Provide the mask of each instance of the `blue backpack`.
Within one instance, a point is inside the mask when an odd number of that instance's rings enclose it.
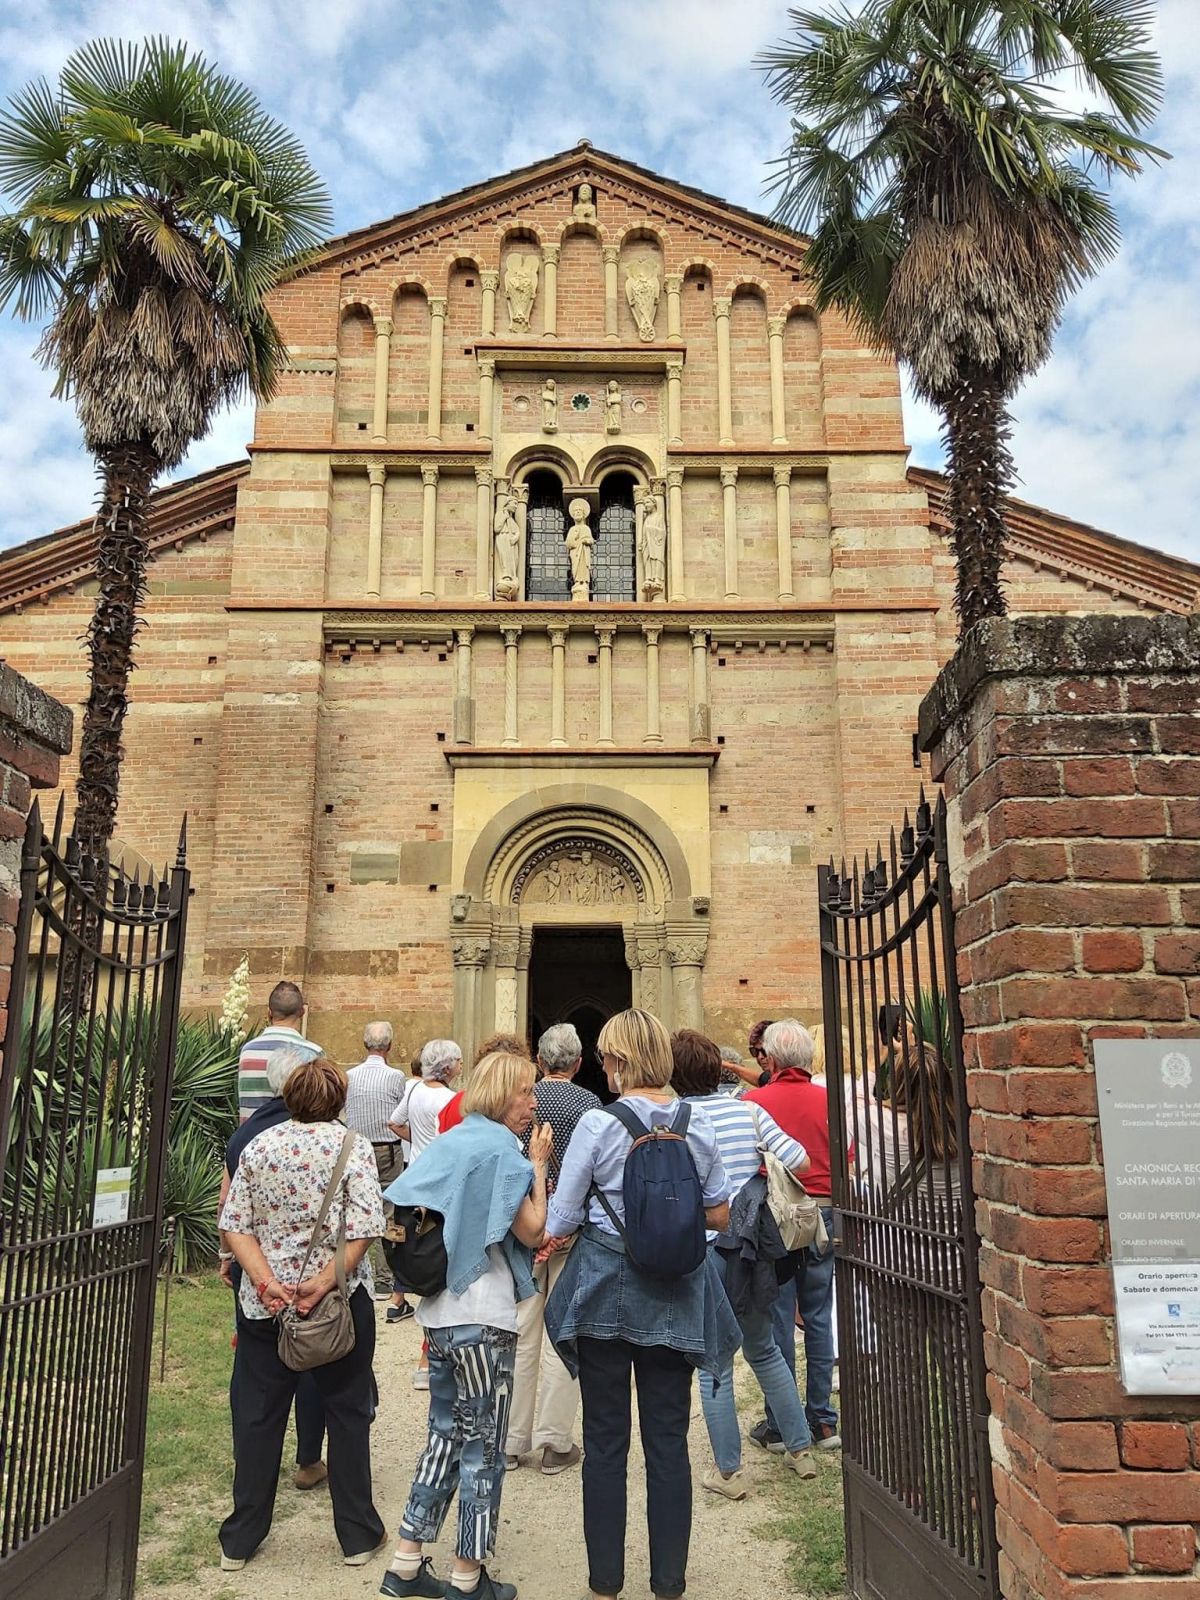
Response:
[[[626,1159],[623,1182],[624,1224],[598,1189],[591,1190],[624,1241],[629,1259],[643,1272],[662,1279],[679,1279],[698,1269],[706,1258],[707,1244],[703,1193],[695,1162],[686,1140],[691,1107],[681,1102],[670,1126],[648,1128],[628,1105],[618,1101],[604,1108],[624,1126],[634,1140]]]

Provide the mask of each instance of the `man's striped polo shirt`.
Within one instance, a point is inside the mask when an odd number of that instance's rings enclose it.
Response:
[[[307,1060],[321,1054],[321,1047],[306,1039],[294,1028],[283,1025],[271,1025],[255,1038],[246,1042],[240,1052],[238,1070],[239,1121],[243,1122],[260,1106],[274,1097],[266,1076],[268,1062],[273,1053],[283,1048],[292,1048],[304,1051]]]

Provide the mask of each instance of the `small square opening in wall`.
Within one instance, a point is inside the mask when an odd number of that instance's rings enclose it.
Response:
[[[727,659],[722,656],[717,659],[717,666],[723,668],[727,665]]]
[[[438,652],[438,661],[444,663],[447,659],[447,654],[444,652]]]
[[[332,882],[326,882],[325,888],[327,893],[331,893],[335,892],[335,884]]]
[[[725,742],[725,736],[718,734],[716,742],[718,746],[724,746]]]
[[[193,740],[194,745],[198,746],[203,744],[203,736],[195,736]]]
[[[208,658],[208,664],[212,665],[217,663],[218,659],[217,655],[210,655]]]
[[[719,804],[719,814],[728,814],[729,809],[727,804]]]
[[[811,804],[806,805],[806,814],[814,814],[816,809],[815,805]]]
[[[743,987],[748,986],[748,980],[745,976],[738,979],[739,985]]]
[[[704,293],[706,289],[706,281],[701,277],[696,284],[697,292]]]
[[[473,352],[472,347],[468,346],[469,347],[464,347],[464,355],[470,356]]]
[[[595,654],[589,654],[587,657],[587,663],[590,665],[594,665],[598,663],[598,656]]]
[[[324,811],[326,815],[331,815],[334,811],[334,806],[331,802],[324,805]]]
[[[367,431],[367,424],[364,422],[359,422],[357,425],[357,431]]]
[[[469,433],[475,432],[475,424],[472,422],[467,422],[465,426],[465,431]]]
[[[468,288],[473,288],[475,285],[475,280],[472,278],[466,278],[463,285]]]
[[[352,659],[351,653],[346,652],[341,655],[341,661],[344,663],[349,663]]]
[[[793,273],[791,276],[791,281],[797,283],[801,282],[801,274],[797,273]]]
[[[436,893],[438,890],[438,884],[429,884],[428,887],[428,893]]]
[[[444,731],[438,731],[436,734],[436,738],[437,742],[445,742],[446,736]]]
[[[437,813],[440,809],[440,805],[437,801],[430,803],[430,812]]]

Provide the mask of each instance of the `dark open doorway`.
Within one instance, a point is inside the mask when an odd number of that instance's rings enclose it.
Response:
[[[529,973],[529,1016],[533,1047],[544,1030],[556,1022],[570,1022],[576,1027],[583,1045],[583,1065],[576,1081],[608,1101],[611,1097],[595,1053],[599,1031],[609,1016],[631,1005],[631,974],[625,961],[623,935],[619,927],[591,929],[535,929]]]

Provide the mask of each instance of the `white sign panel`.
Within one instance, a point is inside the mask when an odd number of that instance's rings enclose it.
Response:
[[[98,1169],[93,1208],[92,1224],[96,1228],[123,1223],[129,1218],[132,1167]]]
[[[1122,1385],[1131,1394],[1200,1394],[1200,1266],[1138,1264],[1114,1265]]]

